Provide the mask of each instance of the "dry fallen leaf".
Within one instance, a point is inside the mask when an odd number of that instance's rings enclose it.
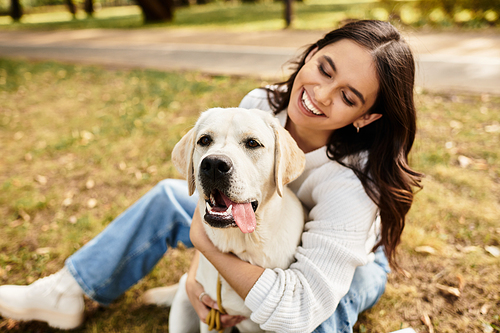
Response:
[[[454,120],[450,121],[450,124],[449,124],[451,128],[456,129],[460,129],[464,126],[463,125],[461,122]]]
[[[35,253],[41,255],[45,254],[49,254],[51,252],[51,248],[49,247],[42,247],[44,248],[40,248],[36,249]]]
[[[490,325],[486,323],[482,323],[483,331],[485,333],[493,333],[494,331],[493,327]]]
[[[14,140],[17,140],[15,141],[22,139],[24,135],[24,133],[19,131],[18,133],[17,131],[14,135]]]
[[[458,161],[459,165],[461,168],[465,168],[469,167],[472,163],[472,160],[469,158],[465,156],[461,155],[458,156]]]
[[[458,284],[459,284],[458,288],[459,290],[463,290],[463,289],[465,285],[465,281],[464,277],[460,274],[457,274]]]
[[[97,203],[97,200],[93,198],[89,199],[87,203],[87,207],[91,209],[95,207],[96,207]]]
[[[64,199],[62,203],[63,206],[67,207],[71,205],[72,203],[72,198],[67,197],[69,198]]]
[[[10,222],[9,225],[11,228],[15,228],[23,224],[23,220],[21,219],[17,219],[15,220]]]
[[[480,248],[477,246],[466,246],[460,249],[460,251],[464,253],[468,253],[475,252]]]
[[[418,246],[420,247],[416,247],[415,250],[417,253],[434,254],[436,253],[436,251],[433,247],[429,246]]]
[[[409,279],[410,278],[412,277],[412,274],[408,271],[404,269],[402,269],[402,273],[405,277]]]
[[[22,209],[18,211],[19,215],[24,221],[29,222],[31,220],[31,216],[23,210]]]
[[[92,189],[95,185],[95,181],[91,179],[88,179],[86,183],[86,188],[88,189]]]
[[[441,284],[436,284],[436,287],[440,290],[444,292],[454,296],[459,297],[461,296],[461,293],[459,289],[457,288],[452,287],[443,285]]]
[[[37,175],[35,178],[35,181],[42,185],[46,185],[47,183],[47,178],[45,176],[41,175]]]
[[[500,132],[500,124],[496,123],[493,123],[495,124],[485,126],[485,132],[490,133],[495,133]]]
[[[489,253],[495,257],[500,257],[500,248],[499,248],[495,246],[485,246],[485,250]]]
[[[429,333],[434,333],[434,331],[432,323],[428,314],[426,313],[424,313],[421,318],[422,322],[428,327]]]
[[[18,322],[12,319],[7,319],[7,329],[10,330],[14,329],[17,326]]]
[[[489,304],[485,304],[481,307],[480,312],[481,314],[486,315],[491,307],[493,305]]]

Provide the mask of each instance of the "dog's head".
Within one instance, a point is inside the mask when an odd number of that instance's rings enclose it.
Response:
[[[261,204],[274,195],[283,196],[283,186],[297,178],[303,171],[305,163],[305,156],[288,132],[282,128],[276,119],[268,113],[260,110],[250,110],[238,108],[216,108],[203,112],[194,127],[179,142],[173,149],[172,160],[177,169],[188,180],[190,196],[197,189],[201,199],[205,202],[206,208],[204,219],[211,226],[217,228],[239,227],[243,233],[254,232],[256,225],[255,214]]]

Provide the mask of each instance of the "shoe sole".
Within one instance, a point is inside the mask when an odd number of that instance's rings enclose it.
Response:
[[[0,315],[7,318],[22,321],[31,321],[33,320],[45,322],[51,327],[68,330],[76,328],[82,324],[84,320],[84,312],[75,314],[63,314],[51,311],[39,309],[30,309],[14,310],[10,309],[0,301]]]

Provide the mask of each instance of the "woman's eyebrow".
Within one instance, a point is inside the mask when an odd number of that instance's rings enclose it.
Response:
[[[336,72],[336,67],[333,61],[329,56],[325,55],[324,54],[323,59],[329,63],[333,71]]]
[[[363,105],[365,104],[365,100],[363,95],[356,89],[353,87],[349,85],[347,87],[360,99]]]
[[[366,103],[365,100],[364,96],[358,90],[353,87],[349,85],[347,87],[360,99],[363,105]],[[336,73],[337,71],[334,61],[328,56],[324,54],[323,59],[327,62],[328,62],[334,72]]]

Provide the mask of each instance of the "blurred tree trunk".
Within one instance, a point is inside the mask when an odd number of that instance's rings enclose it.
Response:
[[[284,17],[285,15],[286,28],[288,28],[291,26],[293,13],[292,12],[292,1],[294,0],[284,0],[285,4],[285,8]]]
[[[94,11],[93,0],[85,0],[84,5],[84,9],[88,16],[93,16]]]
[[[14,21],[19,21],[23,14],[22,8],[20,3],[19,0],[11,0],[10,16],[11,16]]]
[[[174,7],[173,4],[173,0],[135,0],[141,8],[144,15],[144,19],[146,23],[152,22],[167,21],[171,21],[173,18]]]
[[[74,19],[76,16],[76,12],[77,10],[75,5],[73,1],[71,0],[66,0],[67,5],[70,12],[73,16]]]
[[[173,6],[176,7],[189,7],[191,4],[190,0],[174,0],[174,2]]]

